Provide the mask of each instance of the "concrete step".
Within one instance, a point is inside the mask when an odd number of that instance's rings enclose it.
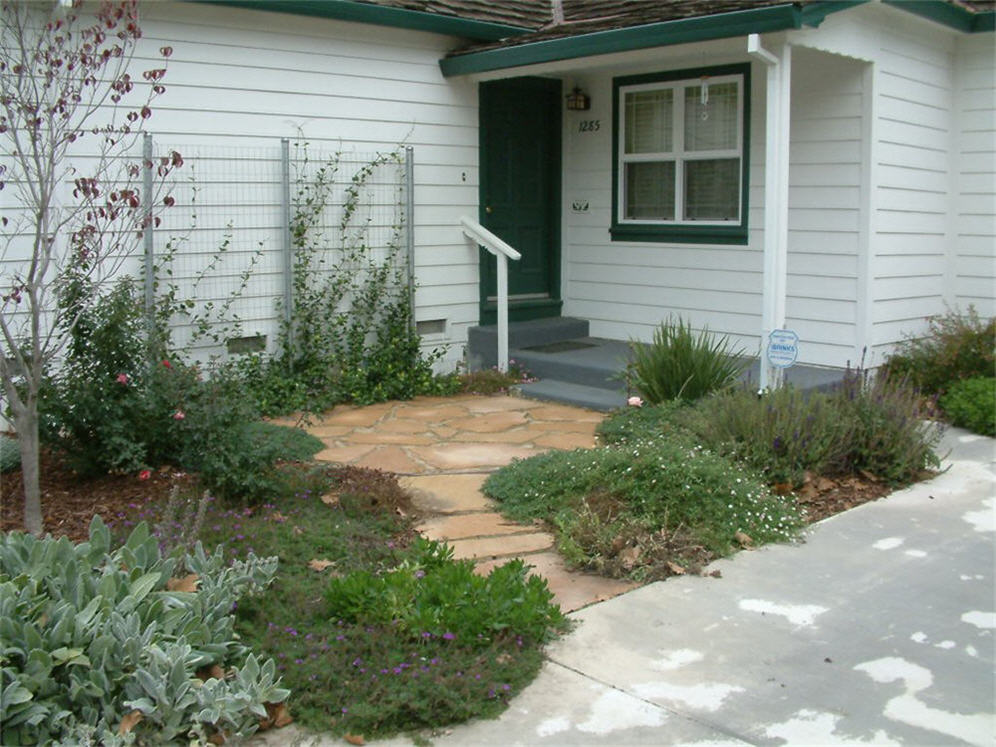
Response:
[[[550,379],[615,391],[625,388],[621,376],[625,369],[629,354],[629,345],[625,342],[600,338],[582,337],[548,345],[514,349],[509,356],[527,370],[531,375],[540,379]]]
[[[589,332],[589,322],[585,320],[568,317],[553,317],[509,324],[509,349],[518,349],[546,345],[587,336]],[[468,363],[471,370],[479,370],[492,367],[497,364],[497,325],[471,327],[468,331],[468,344],[467,351]]]
[[[623,389],[614,390],[552,379],[543,379],[536,382],[521,385],[520,392],[523,396],[535,399],[563,403],[604,412],[613,410],[626,405],[627,396]]]

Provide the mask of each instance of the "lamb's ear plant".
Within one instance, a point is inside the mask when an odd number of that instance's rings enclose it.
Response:
[[[705,327],[696,335],[690,324],[679,318],[669,317],[655,329],[652,343],[646,344],[634,341],[630,344],[631,357],[625,376],[627,387],[636,392],[648,403],[655,404],[677,399],[692,401],[733,383],[749,364],[744,351],[733,347],[727,336],[715,336]]]
[[[249,736],[256,728],[267,704],[285,701],[290,692],[280,686],[273,662],[256,659],[234,634],[233,606],[243,596],[261,593],[273,579],[278,561],[250,555],[245,561],[227,564],[220,549],[209,555],[200,544],[184,557],[164,557],[145,523],[137,526],[124,544],[112,550],[109,529],[95,516],[87,543],[74,544],[67,540],[8,532],[0,541],[0,635],[2,639],[0,696],[4,745],[43,744],[205,743],[217,734],[230,737]]]

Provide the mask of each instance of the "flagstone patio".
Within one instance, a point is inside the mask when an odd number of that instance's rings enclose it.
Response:
[[[423,520],[418,529],[427,537],[451,544],[455,557],[473,559],[484,574],[497,565],[519,557],[545,578],[565,613],[630,590],[635,585],[590,574],[568,571],[553,547],[555,538],[541,526],[517,524],[501,517],[492,501],[479,491],[488,474],[518,458],[524,458],[553,449],[590,448],[595,445],[595,429],[604,413],[512,396],[465,395],[454,397],[421,397],[410,401],[381,403],[365,407],[340,406],[315,421],[306,429],[325,443],[326,448],[315,456],[318,460],[380,469],[397,473],[403,486],[411,490]]]

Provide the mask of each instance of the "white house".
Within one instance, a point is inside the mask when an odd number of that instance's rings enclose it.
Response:
[[[470,327],[495,319],[494,260],[463,235],[460,217],[476,219],[523,255],[508,268],[512,320],[565,316],[587,319],[594,337],[647,339],[659,321],[674,313],[758,351],[771,329],[788,328],[798,333],[800,363],[839,368],[867,354],[872,365],[928,315],[972,304],[984,315],[996,314],[994,3],[981,0],[895,0],[800,2],[743,0],[215,0],[207,2],[142,2],[144,45],[173,47],[167,86],[151,124],[157,138],[172,143],[244,145],[302,133],[313,143],[382,150],[403,143],[414,148],[416,315],[434,344],[450,344],[449,362],[461,358]]]

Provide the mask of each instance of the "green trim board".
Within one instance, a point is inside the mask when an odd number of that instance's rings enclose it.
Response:
[[[481,41],[497,41],[504,38],[529,32],[527,28],[461,18],[433,13],[395,8],[348,0],[185,0],[198,3],[242,8],[387,26],[463,37]]]
[[[442,73],[446,77],[590,56],[739,36],[819,25],[827,15],[862,4],[868,0],[837,0],[800,7],[792,3],[755,9],[728,12],[693,18],[676,20],[523,44],[444,58],[440,62]]]
[[[612,167],[612,190],[610,234],[612,241],[651,242],[659,243],[748,245],[750,137],[751,65],[747,63],[730,65],[696,68],[613,78]],[[698,226],[690,224],[627,224],[618,222],[619,178],[619,91],[621,87],[638,84],[700,78],[704,76],[717,77],[724,75],[743,75],[741,204],[740,225],[714,225]]]
[[[882,0],[883,4],[908,12],[963,32],[972,33],[991,32],[996,30],[996,12],[992,11],[978,12],[973,12],[965,8],[943,0]]]

